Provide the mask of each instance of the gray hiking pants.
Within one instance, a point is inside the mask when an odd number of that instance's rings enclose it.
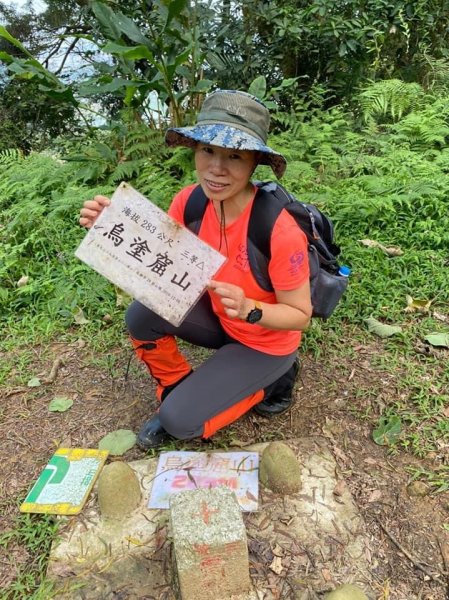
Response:
[[[223,329],[211,306],[209,297],[206,292],[193,308],[179,327],[173,326],[137,301],[132,302],[126,313],[126,322],[130,335],[137,340],[152,341],[167,335],[175,336],[194,345],[217,350],[212,355],[168,394],[161,405],[159,413],[161,424],[167,432],[178,439],[190,439],[202,436],[204,431],[204,423],[229,409],[250,395],[270,385],[286,373],[296,360],[296,352],[283,356],[271,355],[250,348],[229,337]]]

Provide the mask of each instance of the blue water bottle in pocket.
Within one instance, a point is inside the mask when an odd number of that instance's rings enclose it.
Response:
[[[351,273],[351,269],[347,265],[343,265],[339,267],[339,269],[338,274],[343,277],[349,277]]]

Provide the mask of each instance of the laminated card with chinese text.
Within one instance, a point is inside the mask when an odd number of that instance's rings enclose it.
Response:
[[[181,491],[202,488],[208,489],[219,486],[225,486],[234,492],[242,510],[250,512],[258,510],[258,484],[259,456],[257,452],[234,452],[214,453],[179,451],[170,451],[160,453],[156,475],[153,480],[151,493],[148,503],[148,508],[168,509],[170,496]]]
[[[105,208],[76,251],[77,257],[113,283],[175,326],[179,326],[189,311],[204,291],[208,282],[227,259],[181,225],[129,185],[123,182],[113,194],[110,206]]]

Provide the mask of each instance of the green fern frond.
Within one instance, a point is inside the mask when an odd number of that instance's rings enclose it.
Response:
[[[132,159],[146,157],[151,156],[158,145],[156,144],[152,144],[147,141],[138,140],[137,142],[130,145],[125,149],[125,155],[128,159]]]
[[[111,196],[113,192],[113,186],[100,186],[93,188],[85,186],[79,186],[75,185],[73,179],[68,181],[67,185],[63,189],[57,190],[53,190],[48,201],[48,211],[45,217],[52,220],[57,219],[65,220],[69,222],[75,222],[79,213],[80,209],[85,201],[90,199],[97,195]]]
[[[139,159],[126,161],[121,163],[117,166],[112,174],[109,178],[109,182],[116,183],[122,181],[127,181],[131,180],[134,176],[139,174],[141,170],[143,165],[147,162],[143,157]]]
[[[167,210],[173,197],[182,186],[175,179],[170,177],[167,173],[148,164],[142,170],[135,184],[137,189],[144,195],[163,210]]]
[[[374,120],[378,122],[388,117],[394,122],[399,121],[404,115],[417,107],[423,99],[424,91],[422,87],[416,83],[408,83],[395,79],[378,81],[372,84],[359,94],[358,100],[361,108],[363,117],[365,121]]]
[[[21,149],[13,148],[9,148],[0,151],[0,167],[3,171],[5,167],[8,168],[13,164],[21,161],[24,157],[23,151]]]
[[[443,119],[438,115],[429,111],[424,112],[422,111],[418,113],[412,113],[408,115],[393,127],[392,131],[398,135],[398,138],[409,142],[414,149],[419,150],[423,150],[438,145],[442,146],[446,145],[446,140],[449,135],[449,128]]]
[[[123,152],[125,157],[132,160],[139,158],[161,156],[166,150],[163,136],[160,131],[153,130],[143,124],[139,126],[136,126],[127,133],[124,145]]]
[[[449,148],[444,148],[441,152],[437,153],[437,155],[434,159],[434,163],[435,167],[440,168],[443,173],[448,174],[449,174]]]
[[[416,61],[421,64],[421,67],[424,73],[422,77],[423,84],[425,88],[441,94],[447,95],[449,88],[449,62],[447,58],[436,58],[424,52],[422,54],[418,54],[415,58]]]

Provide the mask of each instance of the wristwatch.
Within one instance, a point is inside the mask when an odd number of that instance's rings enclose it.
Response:
[[[261,320],[263,313],[262,308],[260,302],[259,302],[255,300],[254,302],[255,306],[248,314],[246,317],[246,322],[251,323],[249,324],[254,324]]]

